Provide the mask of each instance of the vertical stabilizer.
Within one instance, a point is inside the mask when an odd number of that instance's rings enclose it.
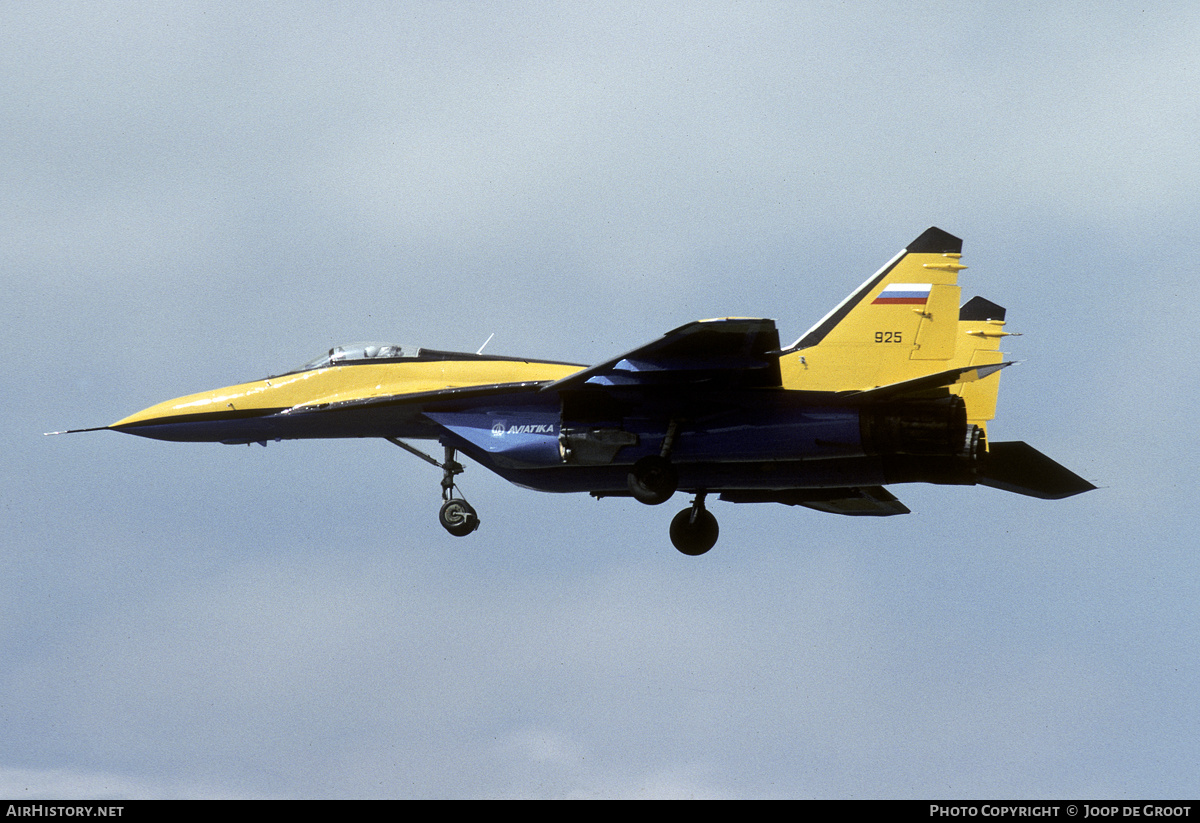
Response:
[[[999,349],[1002,339],[1013,334],[1004,330],[1006,310],[993,302],[977,296],[968,301],[959,311],[958,347],[962,357],[967,359],[966,366],[987,366],[1002,363],[1003,356]],[[996,375],[976,382],[960,384],[953,390],[966,401],[969,422],[984,428],[986,433],[986,423],[995,417],[1000,375]]]
[[[796,388],[819,390],[865,389],[906,380],[968,363],[958,363],[960,290],[957,283],[958,272],[967,267],[960,263],[962,240],[935,227],[924,232],[803,335],[788,351]]]
[[[786,350],[780,361],[784,386],[790,389],[841,392],[864,392],[962,368],[996,366],[1004,362],[999,343],[1006,336],[1004,308],[979,296],[960,306],[961,291],[956,278],[967,267],[961,263],[962,240],[934,226],[923,233],[858,288]],[[981,379],[956,384],[949,388],[966,402],[968,423],[982,427],[995,416],[999,379],[998,369]]]

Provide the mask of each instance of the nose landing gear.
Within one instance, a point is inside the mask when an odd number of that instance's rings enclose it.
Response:
[[[692,506],[679,512],[672,521],[670,527],[670,537],[673,544],[681,553],[691,556],[699,556],[710,550],[716,543],[719,533],[717,518],[704,508],[705,492],[699,492],[693,502]]]
[[[455,488],[454,477],[464,471],[464,467],[454,460],[454,448],[445,446],[445,460],[443,464],[442,495],[444,501],[439,511],[439,522],[452,536],[463,537],[478,529],[480,520],[475,510],[465,499],[454,497]]]
[[[464,471],[464,467],[453,459],[455,451],[451,446],[445,446],[445,461],[441,466],[443,470],[443,478],[441,482],[443,503],[439,511],[439,522],[452,536],[463,537],[478,529],[480,521],[476,512],[465,499],[454,497],[455,488],[454,477]]]
[[[475,510],[465,499],[455,496],[455,486],[454,477],[466,469],[454,459],[455,449],[450,446],[444,446],[445,452],[444,462],[439,462],[431,456],[396,438],[385,439],[444,471],[441,483],[443,503],[439,511],[439,522],[452,536],[462,537],[468,535],[478,528],[480,520]]]

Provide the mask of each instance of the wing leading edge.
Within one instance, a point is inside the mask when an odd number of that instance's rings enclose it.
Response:
[[[779,335],[773,320],[756,318],[723,318],[692,322],[668,332],[659,339],[619,356],[546,385],[542,391],[556,391],[612,387],[674,387],[703,384],[726,387],[779,387],[781,383],[778,359]]]

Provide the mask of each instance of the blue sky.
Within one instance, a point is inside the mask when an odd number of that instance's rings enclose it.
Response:
[[[1196,286],[1200,15],[1185,4],[719,3],[108,4],[9,4],[1,13],[0,252],[9,292],[0,309],[9,355],[0,363],[10,408],[2,450],[4,546],[0,564],[0,797],[1195,797],[1200,749],[1195,476],[1200,451],[1188,424],[1197,354],[1184,314]],[[436,523],[439,472],[383,442],[291,442],[256,448],[160,443],[106,432],[44,439],[42,431],[107,424],[157,401],[290,369],[338,343],[375,338],[472,352],[494,332],[489,352],[596,363],[700,316],[770,316],[791,341],[930,224],[964,238],[963,290],[1007,306],[1011,337],[993,439],[1026,440],[1102,488],[1063,502],[1043,502],[983,488],[894,487],[913,514],[869,522],[783,507],[715,504],[722,540],[703,559],[681,557],[666,538],[674,508],[522,491],[471,465],[461,483],[484,522],[467,540],[448,538]]]

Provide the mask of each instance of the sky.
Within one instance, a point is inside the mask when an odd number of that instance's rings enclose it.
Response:
[[[1200,794],[1200,566],[1195,545],[1197,351],[1182,302],[1198,283],[1200,11],[1185,3],[1090,3],[825,2],[7,3],[0,12],[0,253],[7,293],[0,305],[7,424],[0,442],[0,796],[12,798],[370,797],[699,798],[1193,798]],[[43,432],[107,424],[167,398],[287,371],[340,343],[381,339],[444,349],[497,353],[594,364],[698,317],[770,316],[790,342],[931,225],[964,238],[964,298],[978,293],[1008,308],[1008,353],[992,440],[1025,440],[1100,487],[1068,501],[1041,501],[982,487],[893,486],[912,515],[853,519],[771,504],[713,504],[721,541],[700,559],[675,552],[666,531],[683,495],[663,506],[523,491],[470,464],[460,486],[483,520],[476,534],[456,540],[437,526],[440,472],[383,441],[292,441],[255,447],[165,443],[103,432],[44,438]]]

